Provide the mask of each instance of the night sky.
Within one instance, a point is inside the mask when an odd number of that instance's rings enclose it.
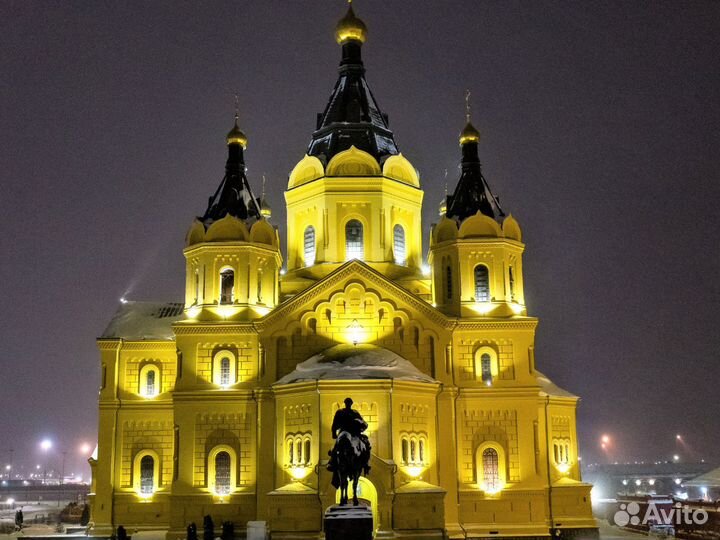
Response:
[[[480,152],[485,176],[506,210],[518,219],[524,231],[526,296],[530,315],[539,316],[537,367],[560,385],[581,396],[579,428],[583,460],[666,460],[679,450],[674,435],[681,432],[688,447],[682,459],[720,461],[719,367],[720,233],[720,3],[707,1],[627,2],[391,2],[356,0],[355,11],[368,24],[369,36],[363,52],[369,82],[402,151],[420,171],[423,190],[425,243],[442,195],[446,168],[451,190],[458,177],[458,134],[464,123],[464,90],[472,90],[473,121],[482,133]],[[184,300],[184,234],[224,176],[225,136],[232,125],[235,92],[240,94],[241,125],[248,135],[247,173],[257,195],[265,172],[274,221],[285,238],[284,190],[291,167],[301,158],[336,78],[340,52],[332,33],[345,8],[343,1],[243,2],[5,2],[0,7],[0,240],[3,307],[0,311],[0,461],[5,464],[13,447],[16,467],[40,464],[39,441],[46,436],[56,441],[51,460],[68,451],[67,472],[82,466],[78,445],[95,440],[100,357],[95,343],[123,296],[135,300]],[[610,455],[601,453],[598,440],[604,432],[614,438]]]

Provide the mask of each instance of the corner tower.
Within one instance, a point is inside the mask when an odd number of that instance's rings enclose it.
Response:
[[[366,81],[361,52],[368,30],[349,5],[346,15],[337,23],[335,36],[342,49],[338,79],[324,111],[318,114],[316,127],[305,155],[291,172],[286,194],[288,229],[288,274],[283,280],[283,292],[292,294],[300,291],[350,259],[359,259],[418,293],[429,295],[429,291],[420,274],[422,255],[421,208],[423,196],[417,171],[399,151],[386,114],[382,112]]]
[[[478,152],[480,133],[471,123],[468,109],[466,124],[459,137],[461,152],[461,174],[454,192],[441,205],[441,221],[431,229],[429,260],[432,271],[432,302],[445,314],[464,317],[490,316],[501,317],[525,314],[522,269],[522,255],[524,248],[519,223],[511,216],[506,216],[483,175]]]
[[[255,198],[247,180],[244,159],[247,137],[239,128],[237,113],[234,126],[227,136],[228,156],[225,175],[214,195],[209,198],[208,206],[203,216],[195,219],[186,237],[186,287],[185,310],[190,319],[208,320],[229,319],[251,319],[264,315],[278,304],[278,277],[281,260],[277,230],[267,220],[263,201]]]

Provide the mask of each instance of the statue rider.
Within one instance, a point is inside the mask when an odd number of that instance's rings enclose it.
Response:
[[[332,437],[336,440],[335,447],[337,447],[337,439],[342,436],[343,432],[347,433],[352,439],[359,440],[369,457],[371,446],[368,437],[363,433],[368,427],[367,422],[363,419],[360,413],[352,408],[353,401],[349,396],[344,400],[345,408],[336,410],[332,424]],[[329,452],[330,458],[327,467],[328,470],[334,473],[334,481],[337,474],[338,465],[337,458],[337,453],[334,449]],[[369,474],[370,467],[366,465],[364,473]]]

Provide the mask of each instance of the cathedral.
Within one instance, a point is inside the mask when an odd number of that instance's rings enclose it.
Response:
[[[98,341],[101,365],[98,446],[90,461],[93,475],[91,494],[93,535],[105,535],[122,525],[129,531],[164,530],[168,540],[185,538],[187,526],[211,515],[216,525],[232,521],[237,538],[264,530],[272,539],[323,537],[323,513],[340,499],[327,466],[333,416],[348,396],[365,421],[372,448],[370,473],[359,481],[359,501],[370,508],[377,538],[597,538],[597,527],[591,513],[590,485],[581,481],[576,428],[578,397],[554,385],[536,365],[534,338],[537,321],[525,308],[522,230],[517,220],[503,209],[482,174],[479,152],[480,133],[468,119],[459,136],[459,179],[440,205],[438,221],[429,229],[429,253],[423,253],[421,213],[424,195],[417,170],[397,146],[389,122],[368,86],[361,52],[368,30],[350,7],[334,31],[341,53],[338,79],[323,113],[319,114],[304,156],[290,173],[285,193],[287,248],[285,254],[265,196],[256,197],[245,173],[247,138],[237,120],[228,135],[225,173],[202,216],[193,220],[185,237],[186,282],[184,303],[123,302]]]

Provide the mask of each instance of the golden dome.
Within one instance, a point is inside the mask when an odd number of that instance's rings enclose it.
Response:
[[[335,31],[335,36],[338,43],[343,44],[348,41],[354,40],[364,44],[367,34],[367,28],[363,21],[354,14],[351,1],[350,1],[346,15],[338,22]]]
[[[480,137],[480,133],[472,124],[469,120],[468,120],[464,128],[460,134],[459,141],[461,145],[471,142],[479,143]]]
[[[236,115],[234,126],[227,135],[226,141],[228,145],[233,144],[240,144],[244,150],[247,146],[247,137],[242,130],[241,131],[238,125],[238,119]]]

